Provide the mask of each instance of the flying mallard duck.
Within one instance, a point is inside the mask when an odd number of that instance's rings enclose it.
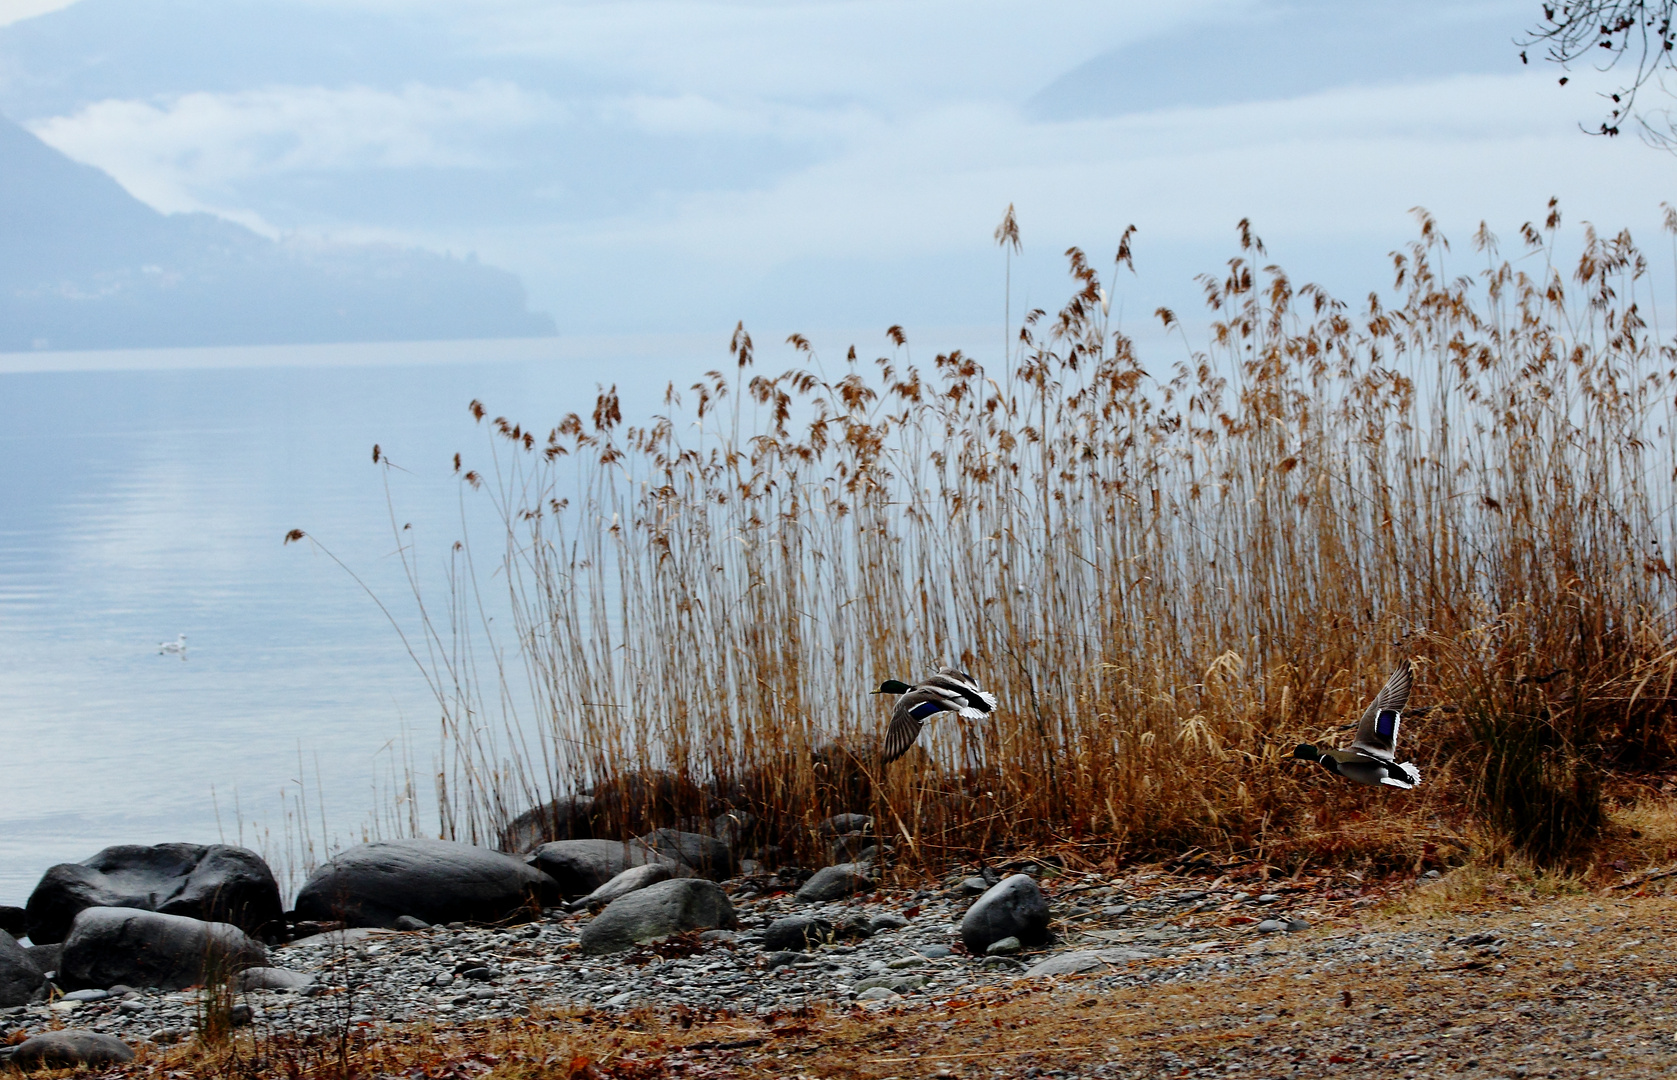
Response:
[[[1301,744],[1294,750],[1293,757],[1319,763],[1329,771],[1352,782],[1367,786],[1387,785],[1409,790],[1420,782],[1420,772],[1412,763],[1396,763],[1394,756],[1402,712],[1407,703],[1412,684],[1412,662],[1405,658],[1398,666],[1360,720],[1350,748],[1322,751],[1312,744]]]
[[[916,740],[925,722],[941,713],[951,712],[968,719],[979,719],[991,712],[998,702],[995,696],[978,688],[972,676],[951,667],[944,667],[918,685],[910,685],[897,680],[886,680],[875,693],[899,694],[886,735],[881,764],[887,764],[906,753]]]

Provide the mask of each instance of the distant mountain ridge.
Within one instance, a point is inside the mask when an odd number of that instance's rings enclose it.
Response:
[[[523,287],[514,275],[468,260],[386,245],[307,245],[272,241],[232,222],[205,213],[164,215],[137,200],[106,173],[69,159],[20,126],[0,116],[0,351],[450,339],[553,335],[556,327],[548,315],[528,312]]]

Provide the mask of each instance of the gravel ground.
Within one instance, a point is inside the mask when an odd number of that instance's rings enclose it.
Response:
[[[1117,877],[1058,876],[1045,880],[1057,919],[1052,950],[1014,958],[965,956],[959,946],[958,920],[970,900],[957,877],[938,890],[878,894],[837,904],[799,905],[771,879],[731,881],[742,926],[606,958],[582,956],[574,946],[587,915],[561,915],[506,929],[443,927],[411,932],[352,931],[302,940],[273,950],[274,963],[315,978],[301,991],[244,993],[257,1033],[359,1031],[375,1041],[405,1030],[490,1032],[498,1024],[574,1032],[592,1024],[616,1032],[616,1054],[646,1075],[1045,1076],[1341,1075],[1375,1066],[1395,1076],[1620,1077],[1677,1075],[1677,962],[1671,958],[1673,901],[1657,896],[1590,895],[1406,915],[1353,880],[1254,885],[1144,871]],[[108,1032],[153,1053],[192,1034],[199,994],[135,992],[0,1012],[0,1036],[66,1026]],[[809,953],[765,953],[757,939],[770,920],[797,911],[856,926],[856,937]],[[657,1048],[636,1058],[638,1036]]]

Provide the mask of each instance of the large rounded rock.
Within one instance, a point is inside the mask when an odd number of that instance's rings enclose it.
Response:
[[[252,850],[226,845],[177,844],[121,845],[106,848],[84,862],[60,864],[49,869],[28,900],[26,911],[27,934],[35,945],[62,942],[78,912],[91,907],[136,908],[204,920],[229,922],[257,935],[278,924],[283,912],[278,886],[268,865]]]
[[[0,1007],[12,1007],[26,1004],[47,993],[47,982],[42,971],[35,965],[26,949],[9,933],[0,929]]]
[[[627,869],[586,896],[571,903],[569,907],[572,911],[596,910],[608,905],[619,897],[671,878],[692,876],[692,872],[685,867],[665,862],[657,862]]]
[[[638,839],[646,847],[669,859],[677,861],[701,875],[720,880],[733,876],[737,863],[730,846],[725,840],[709,835],[666,828],[656,830]]]
[[[27,936],[26,913],[24,908],[0,904],[0,931],[10,934],[15,938]]]
[[[765,952],[790,951],[805,951],[835,940],[835,927],[830,921],[806,915],[789,915],[776,920],[764,930],[762,946]]]
[[[973,903],[964,916],[961,925],[962,940],[969,952],[981,957],[990,945],[1007,937],[1017,937],[1022,944],[1033,945],[1047,943],[1050,914],[1047,901],[1034,879],[1024,874],[1013,874],[990,888]]]
[[[661,882],[619,898],[606,907],[580,934],[581,951],[587,954],[601,954],[621,951],[686,931],[733,927],[736,922],[734,909],[725,892],[713,882],[700,878],[681,878]]]
[[[569,898],[586,896],[628,869],[652,863],[676,864],[638,841],[596,840],[559,841],[542,845],[531,855],[531,864],[555,881],[562,896]]]
[[[65,1029],[40,1034],[27,1039],[14,1049],[9,1058],[9,1063],[23,1069],[42,1068],[57,1069],[88,1065],[112,1065],[132,1061],[135,1055],[132,1049],[114,1036],[86,1030]]]
[[[588,795],[566,795],[531,809],[513,819],[501,832],[498,845],[501,851],[516,854],[528,854],[544,843],[565,840],[592,838],[595,800]]]
[[[355,927],[396,928],[397,919],[406,914],[432,924],[456,921],[496,922],[556,901],[558,892],[552,879],[520,858],[486,848],[442,840],[406,839],[366,843],[342,852],[314,872],[297,895],[296,912],[299,920],[340,921]]]
[[[95,907],[78,913],[63,947],[58,983],[68,989],[106,988],[119,984],[177,990],[250,967],[267,965],[267,949],[234,925],[129,908]]]
[[[823,868],[810,877],[794,896],[800,902],[824,902],[836,900],[861,892],[872,891],[876,884],[871,875],[872,867],[865,863],[841,863]]]

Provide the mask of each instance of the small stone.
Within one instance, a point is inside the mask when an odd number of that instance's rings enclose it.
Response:
[[[1004,956],[987,956],[980,965],[981,970],[995,970],[1022,971],[1026,968],[1020,961]]]
[[[1281,900],[1281,896],[1277,894],[1263,894],[1257,897],[1258,904],[1272,904]]]
[[[1101,915],[1108,917],[1120,917],[1128,914],[1131,910],[1131,905],[1125,904],[1105,906],[1101,910]]]
[[[148,1011],[148,1007],[141,998],[121,1001],[117,1007],[119,1012],[129,1015],[137,1015]]]
[[[874,986],[857,993],[856,998],[860,1001],[879,1001],[899,996],[885,986]]]
[[[961,881],[958,888],[961,895],[971,897],[980,896],[992,886],[983,878],[978,876],[970,876]]]
[[[88,1002],[101,1001],[113,996],[109,991],[101,989],[83,989],[69,992],[63,995],[63,1001]]]
[[[228,1011],[228,1022],[233,1027],[241,1027],[250,1025],[255,1020],[255,1010],[250,1004],[240,1003],[230,1007]]]
[[[1433,869],[1427,871],[1423,876],[1430,879],[1435,879],[1441,876],[1440,871]]]
[[[1237,903],[1241,903],[1247,900],[1251,899],[1251,894],[1244,892],[1237,892],[1230,897],[1231,902]]]
[[[740,935],[732,931],[719,929],[702,931],[697,938],[703,942],[713,942],[729,944],[736,944],[740,939]]]
[[[925,958],[918,956],[906,956],[891,960],[885,965],[890,969],[904,969],[923,966],[927,963]]]
[[[886,974],[862,980],[855,984],[855,989],[859,992],[878,987],[886,988],[897,994],[923,987],[927,981],[926,976],[914,975],[907,976]]]
[[[933,944],[918,947],[916,950],[920,955],[929,959],[939,959],[953,955],[953,950],[948,946]]]
[[[493,977],[493,972],[489,967],[480,965],[468,968],[458,973],[463,978],[478,981],[487,981]]]
[[[633,991],[626,991],[616,995],[604,1002],[604,1005],[608,1007],[620,1007],[628,1005],[633,1001],[635,996]]]
[[[401,915],[394,920],[393,928],[399,931],[423,931],[431,928],[431,924],[411,915]]]
[[[906,928],[909,924],[909,920],[901,915],[890,913],[883,913],[874,916],[868,920],[868,927],[876,933],[885,930]]]
[[[806,958],[802,952],[794,951],[776,951],[768,954],[765,959],[765,966],[769,971],[781,967],[795,964]]]
[[[1286,929],[1289,932],[1298,932],[1310,929],[1310,924],[1305,920],[1296,917],[1287,920]]]
[[[1288,925],[1277,920],[1270,919],[1259,922],[1256,928],[1258,932],[1267,934],[1285,931]]]
[[[985,950],[986,955],[1011,955],[1019,953],[1024,948],[1022,943],[1017,936],[1009,936],[991,943]]]

